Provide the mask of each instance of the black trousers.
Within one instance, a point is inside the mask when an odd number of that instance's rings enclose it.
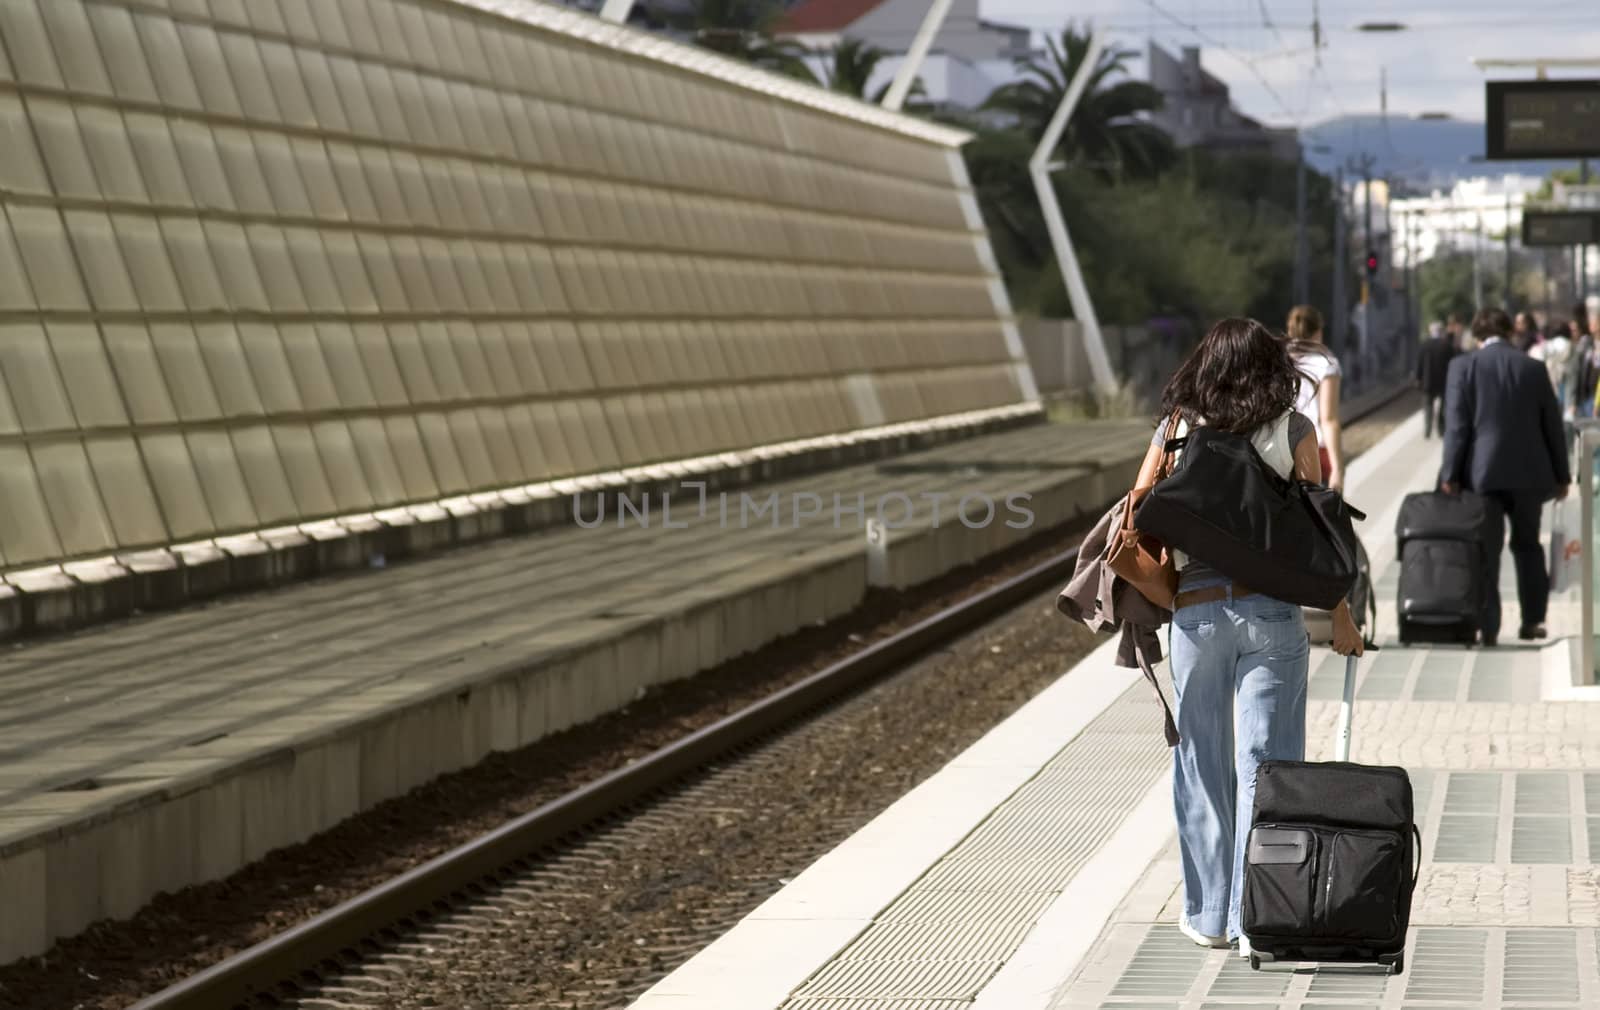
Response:
[[[1539,541],[1543,505],[1549,495],[1536,491],[1480,491],[1489,504],[1494,516],[1490,542],[1485,545],[1485,608],[1480,629],[1485,636],[1496,636],[1499,630],[1501,615],[1499,576],[1502,550],[1507,519],[1510,527],[1510,546],[1516,573],[1522,625],[1527,626],[1542,624],[1546,618],[1550,587],[1544,552]]]
[[[1424,438],[1432,438],[1436,430],[1441,438],[1444,432],[1443,403],[1443,394],[1424,393]]]

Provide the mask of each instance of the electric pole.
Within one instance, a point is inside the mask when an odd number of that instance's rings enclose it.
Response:
[[[1578,248],[1578,265],[1575,298],[1576,302],[1584,302],[1588,292],[1588,244],[1580,244]],[[1580,160],[1579,175],[1580,185],[1587,186],[1590,178],[1589,160],[1585,158]]]
[[[1509,177],[1504,181],[1505,191],[1505,220],[1504,243],[1505,266],[1504,292],[1502,301],[1504,309],[1509,313],[1513,310],[1512,288],[1513,284],[1512,239],[1512,229],[1511,214],[1512,206]]]
[[[1348,313],[1345,275],[1347,254],[1344,215],[1345,190],[1344,185],[1344,168],[1337,169],[1334,208],[1334,220],[1333,295],[1332,299],[1333,319],[1333,332],[1338,342],[1335,349],[1340,353],[1348,354]]]
[[[1476,228],[1473,252],[1473,267],[1474,309],[1482,307],[1484,303],[1481,264],[1484,235],[1483,230],[1483,219],[1481,211],[1476,213]]]
[[[1369,152],[1363,152],[1361,156],[1352,160],[1352,168],[1363,180],[1364,209],[1363,214],[1363,229],[1364,247],[1360,305],[1361,309],[1360,333],[1358,358],[1362,366],[1361,370],[1363,383],[1372,352],[1371,301],[1371,287],[1375,274],[1375,262],[1376,254],[1372,224],[1372,203],[1371,196],[1372,170],[1377,158]]]
[[[1296,239],[1294,269],[1294,296],[1296,304],[1306,304],[1310,302],[1309,281],[1309,256],[1307,228],[1306,157],[1303,141],[1299,146],[1296,182]]]

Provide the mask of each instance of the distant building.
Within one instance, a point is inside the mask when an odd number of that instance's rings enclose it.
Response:
[[[779,33],[810,48],[831,49],[845,37],[855,38],[894,55],[907,52],[928,10],[927,0],[802,0],[789,8]],[[932,51],[952,56],[972,64],[995,59],[1009,60],[1030,55],[1031,31],[1027,28],[993,22],[980,17],[978,0],[954,0],[947,16],[936,37]]]
[[[1421,262],[1454,250],[1493,257],[1503,249],[1503,236],[1510,227],[1514,241],[1520,242],[1521,211],[1544,182],[1538,177],[1510,174],[1502,176],[1484,176],[1459,180],[1450,190],[1435,190],[1425,196],[1398,197],[1392,201],[1390,216],[1401,247],[1409,238],[1414,259]]]
[[[1014,78],[1014,61],[1034,53],[1031,30],[982,18],[978,0],[954,0],[918,75],[924,87],[923,101],[938,108],[973,110],[996,88]],[[777,34],[820,53],[811,63],[820,78],[827,61],[824,55],[849,37],[886,52],[868,88],[869,95],[892,79],[914,39],[928,9],[927,0],[803,0],[790,6]]]
[[[1232,107],[1228,85],[1201,68],[1199,47],[1183,47],[1181,59],[1174,56],[1153,41],[1149,45],[1147,67],[1149,83],[1163,94],[1164,106],[1149,117],[1152,122],[1170,134],[1179,147],[1195,147],[1219,151],[1250,151],[1268,154],[1286,161],[1296,161],[1299,156],[1299,140],[1296,130],[1268,127]]]

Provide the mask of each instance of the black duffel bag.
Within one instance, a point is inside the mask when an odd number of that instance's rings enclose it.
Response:
[[[1168,446],[1185,449],[1172,473],[1147,494],[1133,521],[1137,529],[1207,565],[1254,592],[1296,605],[1331,610],[1349,595],[1360,573],[1353,521],[1366,516],[1345,502],[1339,493],[1308,481],[1282,478],[1266,464],[1247,436],[1200,426]]]

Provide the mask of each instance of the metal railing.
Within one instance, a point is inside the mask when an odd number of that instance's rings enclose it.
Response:
[[[1580,667],[1574,674],[1574,686],[1597,683],[1595,638],[1596,610],[1596,469],[1600,454],[1600,419],[1581,419],[1573,423],[1576,429],[1576,461],[1579,498],[1581,603],[1580,646]]]

